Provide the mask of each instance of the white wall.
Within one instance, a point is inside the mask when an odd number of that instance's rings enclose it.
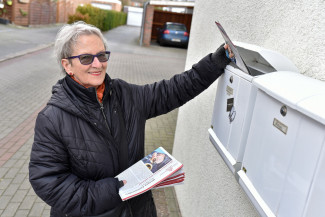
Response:
[[[288,57],[299,69],[300,73],[325,81],[325,7],[324,0],[305,0],[299,1],[289,0],[277,1],[255,0],[250,1],[214,0],[196,0],[193,17],[186,65],[186,69],[210,52],[215,51],[223,41],[223,39],[213,21],[219,21],[223,26],[232,40],[245,42],[274,50]],[[242,190],[210,141],[207,131],[211,124],[213,106],[217,83],[216,81],[209,89],[199,96],[179,109],[173,153],[184,165],[186,173],[186,184],[175,188],[183,217],[232,216],[250,217],[258,215]]]
[[[141,26],[142,24],[142,18],[143,12],[143,8],[132,7],[128,6],[130,7],[127,7],[127,25],[136,26]]]

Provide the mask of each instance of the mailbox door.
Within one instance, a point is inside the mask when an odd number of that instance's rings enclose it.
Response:
[[[263,199],[270,208],[272,212],[276,214],[284,187],[285,187],[286,174],[288,170],[292,153],[294,146],[296,133],[299,125],[300,118],[300,114],[296,111],[287,106],[287,116],[282,116],[280,112],[283,104],[259,90],[257,92],[256,101],[254,109],[244,157],[243,166],[247,176]]]
[[[325,138],[324,134],[325,130],[324,126],[312,119],[303,115],[300,122],[289,166],[286,177],[286,181],[279,208],[277,213],[279,217],[296,216],[302,216],[306,203],[306,201],[315,200],[308,204],[313,207],[313,212],[317,209],[318,215],[306,215],[309,216],[319,216],[320,213],[325,213],[325,208],[323,204],[325,197],[324,182],[319,187],[318,177],[323,177],[323,181],[324,181],[324,170],[318,171],[315,183],[313,188],[311,188],[314,177],[315,171],[317,167]],[[319,198],[319,196],[323,197],[323,200],[317,202],[316,198]],[[309,190],[314,188],[316,191],[309,193]],[[311,200],[307,200],[309,194]]]
[[[308,200],[305,202],[307,203],[304,214],[305,217],[312,217],[322,215],[325,213],[325,208],[324,204],[325,198],[325,172],[324,174],[325,168],[325,140],[323,140],[323,143],[320,157],[316,159],[318,162],[315,173],[314,174],[314,178],[310,191]],[[325,129],[324,125],[322,131],[322,133],[320,133],[324,135]]]
[[[246,116],[252,114],[248,110],[250,103],[251,98],[252,86],[251,82],[242,77],[243,72],[233,68],[233,70],[226,69],[223,77],[219,80],[215,102],[212,124],[214,132],[222,144],[236,161],[242,161],[243,151],[244,151],[243,144],[243,139],[246,143],[247,135],[246,137],[244,126],[247,125],[247,132],[249,125],[243,122],[251,118]],[[252,105],[250,111],[253,109]]]

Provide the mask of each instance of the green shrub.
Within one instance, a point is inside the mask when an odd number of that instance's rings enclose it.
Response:
[[[94,7],[89,4],[88,4],[84,6],[78,6],[74,15],[70,15],[69,18],[68,23],[72,23],[81,20],[85,22],[93,25],[97,27],[102,31],[106,31],[121,25],[126,25],[127,15],[126,13],[109,10],[104,10]]]
[[[69,16],[68,18],[68,22],[69,24],[73,23],[77,21],[83,21],[87,23],[89,23],[89,21],[90,19],[88,14],[83,14],[79,12],[77,12],[74,14]]]

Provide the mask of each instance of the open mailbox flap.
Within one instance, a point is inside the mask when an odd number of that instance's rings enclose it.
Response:
[[[266,75],[257,77],[253,80],[253,84],[259,89],[263,91],[272,97],[300,112],[325,125],[325,82],[311,78],[301,74],[292,72],[283,71],[279,72],[270,73]]]
[[[288,58],[277,52],[263,48],[258,46],[245,43],[241,42],[234,42],[235,45],[241,57],[246,65],[248,69],[250,74],[253,76],[264,74],[271,72],[280,71],[287,71],[298,72],[297,68]]]

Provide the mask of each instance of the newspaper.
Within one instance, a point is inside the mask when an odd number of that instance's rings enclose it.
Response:
[[[185,178],[185,175],[182,169],[183,165],[178,161],[163,148],[161,146],[145,157],[115,177],[121,180],[125,180],[126,184],[119,189],[119,195],[123,201],[127,200],[143,193],[153,188],[158,188],[170,186],[183,183]]]
[[[248,74],[250,74],[250,73],[244,62],[239,53],[237,49],[230,39],[228,35],[227,34],[224,29],[219,22],[215,22],[225,41],[230,47],[230,48],[234,55],[236,60],[235,63],[242,71]]]

